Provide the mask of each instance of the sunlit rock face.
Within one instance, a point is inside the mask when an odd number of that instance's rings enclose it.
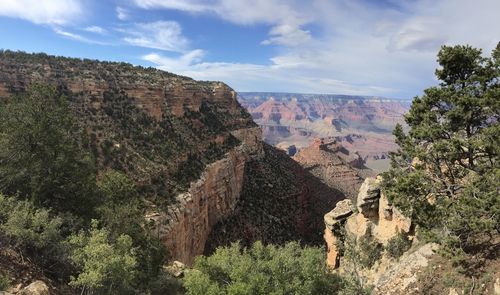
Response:
[[[244,92],[238,94],[238,100],[251,114],[256,123],[260,125],[263,131],[263,139],[268,143],[280,148],[294,145],[299,150],[308,146],[317,138],[328,138],[339,141],[350,152],[359,154],[369,167],[379,172],[388,169],[388,152],[398,149],[391,132],[397,123],[403,123],[403,115],[409,108],[410,102],[405,100],[389,99],[380,97],[337,95],[320,95],[316,94]]]

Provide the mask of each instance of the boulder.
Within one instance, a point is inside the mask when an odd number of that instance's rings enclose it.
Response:
[[[357,207],[360,213],[367,217],[367,218],[377,214],[378,206],[378,201],[380,198],[380,187],[381,177],[374,178],[370,177],[365,179],[359,190],[357,198]]]
[[[335,208],[328,213],[324,215],[324,221],[326,226],[329,230],[333,230],[333,226],[339,222],[344,220],[348,218],[349,216],[353,214],[353,209],[352,202],[349,198],[344,200],[340,201],[336,204]]]
[[[38,280],[33,282],[24,288],[23,288],[19,294],[26,295],[48,295],[50,294],[49,289],[45,282],[41,281],[42,280]]]

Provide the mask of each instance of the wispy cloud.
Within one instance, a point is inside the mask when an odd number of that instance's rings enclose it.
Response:
[[[116,6],[116,14],[117,18],[123,21],[129,19],[129,11],[124,8],[118,6],[117,8]]]
[[[408,98],[420,94],[421,90],[437,82],[432,75],[436,66],[436,54],[442,44],[470,44],[484,49],[487,53],[498,43],[500,34],[500,19],[496,15],[500,8],[500,2],[495,0],[478,0],[473,2],[466,0],[422,0],[395,2],[392,6],[374,5],[362,0],[310,0],[306,6],[302,1],[265,0],[260,1],[234,0],[214,0],[209,3],[201,0],[176,1],[172,0],[134,0],[138,6],[147,9],[173,9],[195,14],[205,14],[214,16],[238,25],[266,24],[270,26],[269,35],[261,44],[280,46],[279,53],[261,64],[229,63],[225,62],[205,62],[202,55],[191,61],[182,55],[176,58],[156,56],[143,57],[160,68],[201,79],[225,80],[238,90],[288,91],[306,91],[397,96]],[[311,23],[319,31],[314,34],[304,27]]]
[[[128,35],[122,39],[130,45],[163,50],[177,52],[182,52],[186,51],[189,43],[188,39],[183,36],[181,27],[177,22],[171,21],[156,21],[158,22],[144,23],[139,23],[135,24],[129,28],[120,31]]]
[[[70,31],[66,31],[60,28],[55,28],[53,29],[55,33],[69,39],[82,42],[91,44],[104,45],[110,45],[107,43],[91,39],[88,38],[78,34],[69,32]]]
[[[12,17],[27,20],[37,24],[53,24],[60,25],[69,23],[80,17],[83,13],[82,3],[78,0],[2,0],[0,3],[0,16]]]
[[[262,23],[272,25],[268,39],[262,41],[262,45],[277,44],[287,46],[294,46],[310,40],[310,32],[301,27],[309,22],[310,18],[296,10],[294,6],[298,2],[294,0],[215,0],[211,1],[199,0],[134,0],[137,6],[147,9],[170,9],[184,11],[191,13],[206,13],[214,15],[232,23],[240,25],[249,25]]]
[[[89,26],[85,28],[82,30],[89,32],[103,35],[107,33],[107,30],[101,27],[97,26]]]

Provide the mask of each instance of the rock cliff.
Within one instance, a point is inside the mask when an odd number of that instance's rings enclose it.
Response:
[[[195,255],[203,254],[205,242],[213,226],[231,213],[239,199],[243,185],[245,166],[248,161],[258,159],[262,154],[261,131],[236,99],[236,93],[228,86],[220,82],[201,82],[155,69],[136,67],[123,63],[113,63],[48,56],[44,54],[29,54],[6,51],[0,51],[0,99],[8,101],[12,95],[21,94],[35,83],[50,84],[66,97],[78,123],[85,132],[86,137],[81,144],[88,146],[96,158],[100,173],[110,168],[126,172],[135,182],[147,205],[146,218],[154,222],[153,226],[168,249],[172,259],[191,263]]]
[[[364,161],[358,154],[350,152],[346,149],[335,139],[315,139],[309,147],[300,149],[292,158],[302,165],[309,172],[320,179],[326,185],[340,191],[348,198],[354,199],[365,177],[371,175],[372,171],[364,166]]]
[[[216,223],[222,221],[232,213],[239,200],[244,182],[244,173],[248,160],[258,160],[262,155],[262,146],[260,140],[260,128],[251,128],[243,130],[239,130],[234,133],[242,143],[237,147],[230,151],[221,159],[208,165],[199,179],[191,183],[187,192],[178,195],[174,204],[168,207],[167,211],[153,211],[146,215],[147,219],[155,225],[158,234],[166,246],[172,258],[190,265],[194,260],[195,256],[203,254],[208,237]]]
[[[344,259],[345,247],[356,248],[368,241],[374,245],[381,245],[379,252],[387,245],[390,239],[395,237],[399,234],[403,234],[413,240],[414,230],[410,219],[406,217],[390,203],[380,189],[381,178],[368,177],[362,184],[354,206],[352,200],[344,200],[338,203],[335,208],[324,216],[325,227],[324,238],[327,245],[327,265],[332,269],[337,269],[341,272],[345,272],[348,267],[352,267],[354,262]],[[379,257],[373,253],[377,258],[374,264],[362,267],[357,272],[366,284],[376,285],[384,273],[394,265],[394,260],[384,254]],[[362,251],[372,251],[365,247]],[[365,255],[371,253],[359,253]]]

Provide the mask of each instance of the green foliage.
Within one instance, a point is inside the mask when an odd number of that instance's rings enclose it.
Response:
[[[388,240],[388,242],[385,248],[389,256],[393,257],[394,258],[398,258],[404,253],[411,247],[411,242],[408,238],[404,233],[398,233],[397,235]]]
[[[49,210],[36,207],[28,201],[19,201],[13,198],[6,197],[0,194],[0,233],[6,236],[10,244],[16,249],[25,255],[31,257],[37,263],[44,266],[54,266],[63,255],[64,250],[62,244],[63,239],[61,231],[63,221],[61,217],[52,215]],[[64,270],[60,269],[61,273]]]
[[[370,235],[365,235],[360,238],[357,242],[350,245],[345,246],[346,258],[352,262],[364,268],[371,268],[381,257],[383,249],[383,245],[374,240]]]
[[[166,257],[166,251],[160,241],[143,228],[144,219],[141,207],[142,202],[133,182],[125,174],[111,170],[104,174],[98,184],[99,191],[103,200],[102,205],[96,210],[99,214],[101,224],[108,230],[110,240],[115,241],[122,235],[126,235],[132,238],[138,260],[138,268],[137,277],[142,279],[138,280],[145,285],[156,276],[158,275],[161,267]]]
[[[309,247],[303,248],[296,242],[289,243],[282,247],[271,245],[265,246],[257,241],[251,248],[241,248],[237,242],[226,248],[218,248],[212,256],[206,257],[198,257],[195,262],[194,269],[186,274],[184,285],[187,290],[187,294],[279,294],[336,294],[344,282],[337,277],[327,273],[324,261],[324,254],[322,249]]]
[[[9,103],[0,104],[0,191],[8,195],[16,194],[20,197],[32,200],[36,205],[54,208],[58,211],[69,211],[84,215],[90,214],[94,201],[92,192],[95,181],[95,173],[92,158],[79,146],[82,136],[70,112],[67,99],[59,94],[53,87],[34,85],[29,92],[13,97]]]
[[[498,216],[500,205],[499,191],[498,187],[500,171],[498,160],[500,148],[500,42],[490,57],[482,57],[481,50],[466,46],[443,46],[438,55],[440,68],[436,70],[436,75],[442,82],[439,86],[426,89],[421,97],[416,97],[405,119],[409,128],[406,134],[400,125],[393,131],[400,149],[391,155],[392,169],[384,175],[384,191],[391,201],[413,220],[419,227],[421,236],[445,244],[448,252],[464,260],[467,254],[480,253],[485,256],[493,244],[500,228],[500,220]]]
[[[81,288],[89,294],[97,293],[131,294],[135,283],[136,273],[137,259],[132,246],[132,239],[127,235],[120,235],[113,244],[110,240],[110,235],[108,230],[104,228],[99,229],[97,220],[93,220],[91,228],[89,232],[82,232],[69,238],[69,243],[72,249],[70,257],[81,271],[77,277],[72,277],[69,285]]]
[[[490,245],[495,245],[498,232],[500,232],[500,217],[498,213],[500,210],[500,189],[498,185],[500,182],[500,169],[495,169],[479,176],[475,176],[473,180],[466,186],[458,198],[449,203],[449,213],[445,222],[445,226],[449,233],[443,241],[446,246],[445,250],[449,257],[451,257],[455,263],[458,263],[465,267],[471,262],[465,254],[470,253],[475,254],[478,250],[483,251],[485,255],[494,254],[496,250]]]
[[[4,291],[8,289],[9,288],[11,283],[9,277],[5,275],[1,274],[0,275],[0,291]]]

